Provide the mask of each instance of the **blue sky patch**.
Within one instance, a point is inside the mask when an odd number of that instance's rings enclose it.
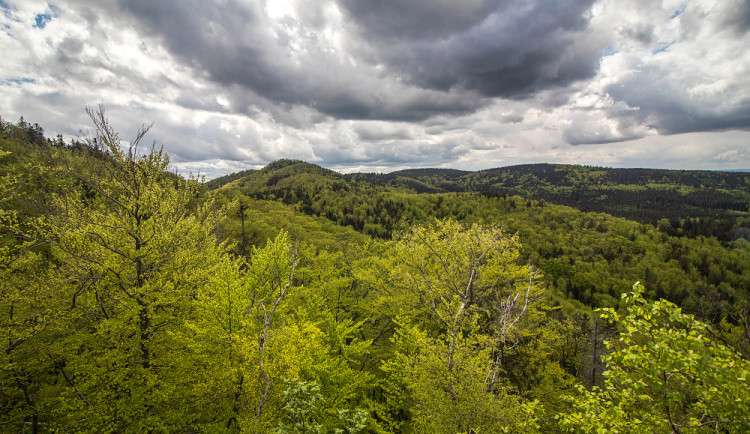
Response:
[[[59,17],[59,12],[58,14],[59,9],[56,5],[48,3],[48,8],[49,12],[37,14],[35,18],[35,23],[33,27],[41,29],[44,29],[47,23],[53,19]]]
[[[611,56],[617,53],[619,51],[614,48],[615,47],[608,46],[603,49],[602,54],[603,57]]]
[[[33,27],[43,29],[49,21],[51,21],[52,17],[50,14],[44,13],[46,14],[38,14],[35,18],[35,23]]]
[[[18,86],[28,83],[36,83],[36,79],[32,78],[24,77],[20,77],[18,78],[12,78],[4,80],[0,83],[0,84],[5,85],[20,85]]]
[[[651,54],[656,54],[660,53],[665,52],[675,43],[673,42],[659,42],[658,44],[658,48],[654,49]]]
[[[685,12],[687,5],[688,4],[683,4],[680,9],[675,10],[673,14],[668,18],[673,19],[674,19],[681,15],[681,14]]]
[[[15,17],[13,13],[14,9],[13,7],[3,0],[0,0],[0,11],[1,9],[3,15],[10,19],[14,21],[19,22],[18,18]]]

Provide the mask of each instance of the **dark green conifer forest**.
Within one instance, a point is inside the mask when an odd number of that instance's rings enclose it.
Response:
[[[265,433],[750,432],[750,173],[616,169],[558,165],[528,165],[474,172],[428,169],[382,174],[340,174],[303,161],[283,160],[207,182],[173,173],[163,149],[145,144],[146,127],[125,141],[110,125],[103,108],[89,110],[95,133],[83,141],[46,138],[41,125],[0,120],[0,432],[238,432]]]

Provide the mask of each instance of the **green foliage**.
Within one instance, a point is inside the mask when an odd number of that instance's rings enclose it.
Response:
[[[276,200],[292,205],[302,212],[323,217],[374,237],[387,238],[410,225],[428,222],[435,218],[451,218],[468,223],[481,223],[504,228],[509,233],[515,233],[523,246],[521,254],[540,268],[552,293],[561,299],[576,299],[584,304],[599,307],[616,307],[620,294],[629,290],[631,280],[638,279],[646,283],[652,297],[663,297],[681,305],[704,320],[716,325],[725,317],[738,317],[737,310],[750,291],[750,260],[742,248],[728,248],[713,238],[688,238],[681,234],[706,233],[713,219],[687,219],[679,231],[672,220],[662,222],[662,229],[602,214],[584,213],[570,208],[503,194],[417,194],[389,182],[389,175],[355,175],[344,177],[309,164],[287,162],[277,169],[272,165],[257,174],[239,180],[233,185],[246,194],[260,198]],[[595,170],[587,168],[544,166],[541,176],[569,184],[566,191],[584,191],[591,182],[603,185],[645,182],[654,179],[700,186],[712,174],[676,172],[672,173]],[[457,171],[414,170],[402,174],[450,191],[455,182],[466,182],[466,189],[481,190],[475,177],[506,176],[502,170],[475,174]],[[728,174],[729,178],[715,184],[735,185],[747,175]],[[747,226],[750,222],[746,217],[739,217],[722,232],[728,235],[732,226]],[[266,180],[277,177],[281,180],[270,187]],[[516,176],[508,174],[507,182],[511,185]]]
[[[60,345],[51,355],[70,386],[61,392],[58,417],[62,427],[80,425],[82,419],[90,430],[120,430],[124,429],[166,431],[191,425],[198,414],[185,411],[195,404],[191,389],[203,372],[190,368],[195,352],[186,342],[191,334],[185,323],[195,312],[194,299],[208,288],[222,253],[212,233],[219,217],[211,203],[193,204],[200,187],[195,180],[185,181],[166,172],[169,159],[158,149],[138,157],[137,139],[126,152],[122,147],[100,111],[94,118],[99,132],[98,141],[106,146],[111,158],[95,165],[89,176],[81,179],[84,190],[57,198],[58,213],[46,217],[54,239],[52,252],[58,265],[56,272],[59,297],[70,302],[70,311],[57,322]]]
[[[91,112],[98,136],[84,144],[45,140],[39,125],[0,123],[0,326],[4,336],[0,358],[0,424],[9,431],[286,432],[558,432],[558,413],[565,428],[606,429],[605,416],[613,429],[675,430],[686,424],[714,423],[703,427],[731,431],[747,429],[745,398],[747,362],[713,339],[717,338],[747,358],[749,349],[750,256],[739,228],[731,246],[710,238],[689,239],[682,235],[706,231],[711,222],[661,220],[657,227],[505,194],[434,193],[440,191],[499,190],[520,181],[524,195],[537,183],[536,195],[557,188],[543,176],[558,176],[561,195],[585,186],[607,195],[616,187],[611,170],[549,166],[557,173],[513,173],[416,170],[393,175],[343,175],[300,161],[282,160],[231,182],[213,194],[197,181],[168,173],[169,158],[158,148],[138,149],[144,130],[124,148],[102,112]],[[626,328],[617,340],[612,329],[591,315],[591,306],[606,306],[606,316]],[[663,300],[652,305],[644,300],[664,296],[715,325],[711,329]],[[669,191],[670,175],[655,180],[649,172],[642,191]],[[732,180],[700,174],[700,183],[731,190]],[[580,386],[601,386],[577,396],[573,412],[565,398]],[[636,277],[650,288],[619,299]],[[607,377],[602,377],[601,354],[606,353]]]
[[[693,237],[699,235],[714,235],[726,241],[736,218],[741,216],[750,197],[747,191],[748,175],[743,173],[644,169],[619,169],[553,164],[529,164],[472,172],[432,169],[408,170],[381,175],[368,174],[349,177],[383,185],[405,187],[418,193],[461,192],[482,192],[492,195],[510,196],[515,195],[546,202],[570,206],[587,211],[605,212],[614,215],[652,224],[665,218],[664,232],[681,233]]]
[[[606,343],[612,352],[604,357],[608,367],[604,389],[595,388],[591,391],[581,390],[582,397],[573,399],[575,411],[562,417],[562,426],[572,431],[589,432],[597,430],[620,432],[678,432],[689,429],[737,432],[750,430],[750,395],[748,385],[750,364],[724,345],[711,339],[711,330],[707,325],[682,312],[676,305],[665,301],[649,302],[643,298],[643,288],[636,283],[632,293],[623,295],[628,313],[622,316],[612,309],[603,309],[602,317],[619,324],[622,330],[617,339]]]
[[[28,422],[35,431],[40,423],[57,430],[120,430],[125,429],[163,431],[190,425],[196,415],[185,411],[194,404],[189,390],[199,372],[190,369],[191,349],[179,344],[185,333],[184,322],[193,313],[192,299],[208,281],[220,252],[210,230],[218,218],[209,202],[198,207],[194,202],[198,184],[169,175],[165,170],[169,160],[158,149],[137,158],[137,139],[126,154],[103,117],[96,118],[100,141],[109,148],[108,158],[88,160],[90,171],[80,174],[66,192],[51,190],[44,203],[33,203],[41,216],[26,215],[25,225],[45,248],[25,248],[12,264],[4,264],[2,321],[9,338],[2,360],[3,381],[10,396],[21,395],[5,423],[18,427]]]
[[[426,333],[417,327],[403,324],[395,338],[397,352],[395,357],[384,364],[383,369],[389,375],[392,382],[399,385],[409,396],[409,405],[413,421],[403,427],[403,431],[448,433],[473,431],[480,432],[498,432],[520,422],[520,415],[514,410],[520,405],[518,397],[509,394],[505,388],[495,383],[494,390],[490,391],[491,372],[487,371],[492,359],[487,337],[467,330],[454,340],[447,336],[429,338]]]
[[[251,246],[262,246],[270,239],[274,239],[281,230],[295,234],[299,239],[300,243],[310,245],[320,250],[334,251],[345,249],[352,245],[361,245],[367,241],[367,237],[349,228],[342,227],[324,218],[307,216],[295,211],[293,207],[279,203],[249,198],[240,194],[235,190],[223,189],[218,191],[217,203],[225,206],[235,201],[238,202],[235,208],[227,214],[220,226],[219,233],[219,238],[232,240],[236,244],[233,250],[239,254],[247,254]],[[242,219],[239,214],[244,214],[245,225],[243,237]],[[240,251],[244,246],[245,252]]]
[[[465,432],[472,430],[493,432],[519,423],[518,414],[512,410],[520,400],[509,393],[500,376],[504,355],[515,345],[527,315],[535,311],[540,297],[529,267],[516,264],[518,253],[516,241],[503,236],[500,231],[476,225],[466,228],[454,221],[446,220],[429,225],[413,227],[392,243],[390,252],[377,265],[373,285],[390,288],[381,302],[402,316],[395,319],[397,326],[394,342],[395,356],[382,366],[391,384],[409,393],[412,421],[401,428],[419,432]]]
[[[285,403],[282,409],[286,421],[275,430],[276,433],[321,433],[323,428],[316,420],[316,415],[319,411],[320,407],[323,403],[323,398],[320,392],[320,385],[314,382],[297,381],[286,381],[283,392],[283,396]]]
[[[252,169],[247,169],[249,170],[244,170],[227,175],[215,178],[209,181],[205,182],[205,186],[209,189],[213,190],[221,187],[233,181],[250,175],[256,171]]]
[[[365,410],[359,408],[354,410],[343,409],[338,411],[338,416],[344,428],[337,428],[334,432],[337,434],[356,434],[366,429],[369,416]]]
[[[360,408],[352,409],[335,409],[338,420],[334,423],[338,427],[331,429],[318,422],[326,417],[323,407],[330,407],[330,403],[326,401],[321,393],[321,388],[319,383],[315,381],[306,382],[298,379],[284,381],[283,399],[285,403],[281,410],[283,414],[280,425],[273,431],[277,433],[314,433],[333,432],[339,434],[355,434],[364,430],[367,426],[369,416],[367,412]]]

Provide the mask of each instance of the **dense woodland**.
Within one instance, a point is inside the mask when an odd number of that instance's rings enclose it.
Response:
[[[750,430],[750,173],[668,171],[536,165],[469,172],[426,169],[384,174],[344,175],[301,161],[284,160],[206,183],[170,172],[168,156],[158,147],[143,146],[144,129],[128,142],[121,141],[101,109],[89,111],[97,133],[85,141],[48,140],[39,124],[0,121],[0,409],[0,432],[151,432],[404,433],[587,432],[741,432]]]
[[[404,171],[381,175],[356,174],[352,177],[394,186],[403,185],[421,192],[426,191],[436,192],[445,191],[457,192],[480,191],[527,197],[575,207],[587,211],[606,212],[610,214],[652,224],[663,218],[679,223],[687,215],[694,219],[730,219],[746,212],[750,198],[750,182],[747,173],[642,169],[620,169],[564,165],[532,164],[493,169],[476,172],[428,169]]]
[[[316,172],[322,176],[346,180],[349,186],[373,185],[400,188],[416,193],[474,192],[492,196],[518,196],[533,200],[568,206],[584,211],[602,212],[644,223],[649,223],[672,235],[684,235],[689,237],[712,236],[725,242],[739,237],[732,231],[746,223],[747,212],[750,205],[750,176],[745,172],[723,172],[638,169],[619,169],[565,165],[531,164],[473,172],[444,169],[413,169],[384,174],[356,174],[344,175],[322,170]],[[254,194],[265,196],[271,193],[287,199],[290,192],[296,193],[292,198],[309,202],[304,186],[291,187],[285,183],[280,190],[272,188],[286,173],[280,172],[267,179],[265,188],[253,187]],[[254,171],[248,170],[212,180],[206,184],[209,188],[216,188],[241,178],[249,177]],[[278,168],[284,164],[298,165],[303,162],[281,161],[271,166]]]

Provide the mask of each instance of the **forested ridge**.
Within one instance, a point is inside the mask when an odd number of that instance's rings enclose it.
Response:
[[[87,140],[66,144],[61,137],[48,140],[39,124],[1,122],[0,141],[0,329],[3,333],[0,366],[0,432],[432,432],[447,433],[619,431],[623,432],[750,431],[750,216],[747,209],[750,174],[589,168],[575,166],[537,165],[472,172],[424,169],[385,174],[340,174],[309,163],[287,160],[206,183],[169,172],[169,157],[157,147],[143,147],[144,129],[125,147],[101,110],[89,110],[97,133]]]
[[[747,173],[645,169],[622,169],[553,164],[530,164],[471,172],[429,169],[409,170],[380,175],[351,175],[355,179],[367,179],[378,184],[407,186],[417,191],[486,192],[496,194],[516,195],[573,207],[586,211],[605,212],[613,215],[656,225],[659,220],[668,219],[672,232],[690,236],[709,235],[725,240],[729,239],[736,219],[746,214],[750,201],[750,178]]]
[[[623,169],[553,164],[529,164],[472,172],[449,169],[409,169],[385,174],[361,173],[342,175],[329,171],[317,180],[331,177],[346,181],[351,188],[364,185],[399,188],[416,193],[481,193],[486,195],[515,196],[572,207],[584,211],[600,212],[658,226],[668,234],[692,237],[711,236],[725,242],[738,238],[735,229],[744,227],[750,202],[750,176],[745,172],[728,172],[685,170]],[[305,187],[282,184],[281,188],[274,188],[277,181],[289,174],[275,169],[275,174],[266,180],[265,188],[252,187],[254,195],[270,193],[283,198],[293,192],[296,198],[307,201]],[[213,189],[242,178],[253,178],[254,171],[243,171],[212,180],[206,185]],[[270,168],[278,169],[287,164],[302,165],[302,162],[284,160],[274,163]]]

